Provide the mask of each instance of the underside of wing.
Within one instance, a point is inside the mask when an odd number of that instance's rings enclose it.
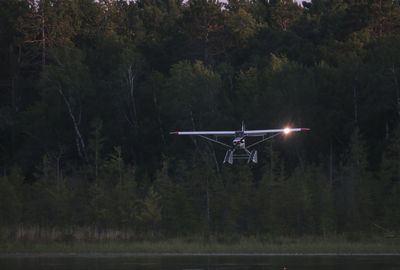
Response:
[[[174,131],[176,132],[172,132],[169,134],[178,135],[207,135],[224,136],[233,136],[235,135],[235,131]]]
[[[244,131],[244,135],[249,136],[263,136],[272,133],[283,133],[287,134],[293,132],[306,131],[310,129],[306,128],[285,128],[283,129],[275,129],[257,130],[248,130]]]

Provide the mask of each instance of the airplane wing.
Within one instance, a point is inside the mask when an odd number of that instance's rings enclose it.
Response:
[[[292,132],[307,131],[311,129],[307,128],[285,128],[283,129],[276,129],[258,130],[246,130],[244,131],[244,135],[249,136],[263,136],[270,133],[283,133],[288,134]]]
[[[207,135],[224,136],[233,136],[235,135],[235,131],[176,131],[174,132],[170,132],[170,134],[175,135]]]

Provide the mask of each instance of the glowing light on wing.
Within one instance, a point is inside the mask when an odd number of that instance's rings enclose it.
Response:
[[[283,131],[285,135],[286,133],[286,135],[289,134],[291,132],[290,128],[287,127],[283,129],[285,130]]]

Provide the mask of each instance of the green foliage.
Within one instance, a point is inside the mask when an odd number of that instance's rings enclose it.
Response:
[[[249,12],[244,9],[239,7],[235,12],[231,12],[229,17],[227,19],[227,30],[230,34],[235,42],[235,46],[244,46],[247,44],[248,40],[252,38],[262,26],[257,23],[257,22]]]
[[[381,197],[379,197],[380,201],[380,205],[383,209],[384,220],[383,221],[387,228],[393,229],[397,229],[398,225],[400,221],[400,212],[397,206],[399,202],[400,182],[400,136],[400,130],[398,127],[392,135],[390,143],[385,151],[382,163],[381,176],[381,185],[379,186],[381,193],[380,192]]]
[[[274,28],[278,29],[282,31],[287,31],[291,24],[293,24],[301,15],[302,11],[299,5],[292,0],[276,0],[278,1],[271,0],[269,6],[269,24]]]
[[[90,199],[87,211],[91,215],[89,219],[92,225],[103,227],[111,227],[115,226],[121,228],[137,228],[137,217],[139,212],[138,208],[139,200],[136,177],[136,172],[135,168],[125,163],[122,157],[121,147],[115,147],[113,153],[99,165],[99,171],[98,175],[90,185],[88,191],[90,195]]]
[[[357,239],[359,231],[372,232],[379,225],[394,231],[399,229],[399,164],[400,74],[399,1],[381,1],[315,0],[299,5],[291,0],[257,1],[233,0],[223,3],[214,0],[64,1],[5,0],[0,3],[0,56],[0,221],[2,226],[24,224],[63,228],[69,226],[94,226],[97,230],[121,228],[145,235],[164,236],[227,234],[226,241],[238,241],[235,235],[314,234],[348,233],[349,238]],[[282,127],[287,125],[310,127],[312,132],[273,139],[266,148],[258,147],[260,164],[253,166],[238,161],[234,166],[220,164],[225,151],[198,138],[178,138],[167,135],[172,130],[235,130],[243,119],[249,129]],[[229,144],[229,138],[218,138]]]
[[[0,224],[5,225],[11,224],[15,225],[20,220],[22,215],[23,199],[23,182],[24,180],[22,176],[19,168],[13,167],[11,171],[9,176],[4,175],[0,177]]]
[[[102,135],[103,123],[101,119],[95,119],[92,124],[93,131],[92,132],[90,140],[89,138],[88,147],[89,162],[88,166],[91,173],[94,177],[96,181],[99,174],[99,170],[102,165],[103,161],[101,153],[104,145],[104,138],[102,138]]]
[[[142,203],[142,209],[138,217],[137,216],[138,219],[146,229],[150,228],[150,231],[154,234],[155,231],[158,227],[161,221],[162,217],[161,213],[162,209],[162,207],[160,204],[161,197],[158,195],[153,186],[151,186],[148,191],[146,196]]]
[[[90,215],[89,219],[92,225],[102,227],[113,226],[113,219],[112,204],[113,202],[109,190],[103,182],[98,182],[96,181],[89,187],[88,192],[91,198],[89,203],[88,208]]]
[[[162,94],[162,105],[161,109],[163,114],[167,116],[170,123],[173,122],[172,127],[184,126],[196,129],[200,126],[204,126],[204,124],[215,121],[215,114],[218,114],[218,99],[220,90],[221,82],[220,76],[207,67],[202,62],[198,61],[193,64],[187,61],[183,61],[173,65],[170,71],[171,76],[167,83],[167,86]],[[180,97],[178,98],[170,98],[172,97]]]
[[[75,220],[73,205],[74,196],[74,192],[68,185],[68,180],[64,177],[60,166],[60,159],[53,159],[51,155],[45,155],[42,160],[42,163],[38,170],[37,180],[32,187],[32,192],[31,196],[32,203],[27,205],[31,216],[33,223],[44,226],[53,226],[62,227],[74,224]]]

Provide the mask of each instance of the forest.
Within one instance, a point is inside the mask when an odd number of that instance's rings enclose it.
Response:
[[[228,235],[331,235],[356,232],[381,234],[400,231],[400,0],[314,0],[300,4],[292,0],[230,0],[222,2],[215,0],[3,0],[0,6],[0,228],[34,227],[47,228],[97,228],[101,230],[124,230],[147,236]],[[179,130],[239,130],[242,120],[248,129],[307,127],[312,131],[277,137],[258,146],[258,165],[239,161],[231,165],[222,163],[226,150],[218,145],[190,136],[171,136],[169,132]]]

